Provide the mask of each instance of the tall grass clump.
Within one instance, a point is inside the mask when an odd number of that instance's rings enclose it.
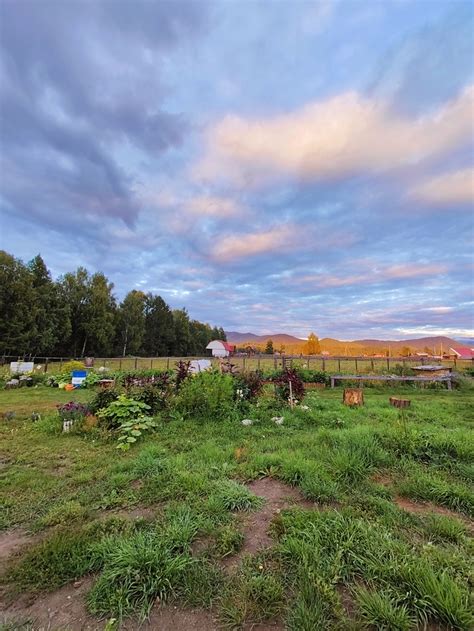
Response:
[[[230,511],[247,511],[254,510],[262,506],[263,500],[249,491],[245,486],[232,480],[224,480],[217,483],[213,497],[214,501],[224,509]]]
[[[139,532],[130,537],[118,538],[110,548],[104,562],[102,572],[87,597],[89,609],[92,613],[102,615],[115,615],[120,618],[135,611],[142,619],[147,617],[156,599],[164,602],[178,589],[185,571],[193,561],[186,553],[174,553],[171,547],[154,533],[148,532]]]
[[[414,628],[415,621],[414,617],[410,614],[406,605],[400,605],[397,601],[390,593],[384,592],[370,591],[364,588],[358,588],[355,593],[357,605],[363,619],[370,626],[380,631],[409,631]]]

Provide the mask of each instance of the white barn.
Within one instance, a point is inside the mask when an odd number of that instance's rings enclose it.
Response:
[[[235,350],[235,346],[226,342],[219,340],[213,340],[207,345],[206,349],[212,351],[212,357],[227,357]]]

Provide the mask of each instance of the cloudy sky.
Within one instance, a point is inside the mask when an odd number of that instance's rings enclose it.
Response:
[[[114,283],[119,300],[132,287],[161,294],[173,307],[187,306],[191,316],[233,330],[267,333],[283,331],[304,337],[313,329],[319,336],[401,338],[433,334],[473,337],[474,276],[473,255],[473,102],[474,96],[473,3],[460,0],[374,0],[167,2],[68,0],[0,0],[0,87],[1,91],[0,170],[0,247],[27,261],[40,251],[55,276],[80,266],[105,272]]]

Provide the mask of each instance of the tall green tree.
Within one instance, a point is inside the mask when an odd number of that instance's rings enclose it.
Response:
[[[61,347],[61,354],[68,355],[79,356],[84,346],[86,338],[85,325],[84,327],[89,292],[90,276],[87,270],[83,267],[79,267],[75,272],[68,272],[61,278],[59,284],[61,297],[67,307],[70,324],[70,337],[66,339]]]
[[[120,347],[120,352],[123,357],[127,354],[137,355],[142,349],[145,333],[145,308],[146,296],[143,292],[136,290],[132,290],[126,296],[118,308],[117,317],[117,331]]]
[[[179,357],[182,357],[190,355],[192,351],[192,347],[191,330],[189,316],[185,308],[173,311],[174,335],[174,343],[173,354]]]
[[[87,354],[107,356],[111,354],[115,331],[114,327],[116,304],[112,291],[113,285],[102,272],[97,272],[90,279],[84,313],[83,330],[83,335],[84,341],[81,353],[81,357]]]
[[[32,277],[26,266],[19,260],[4,251],[0,251],[0,352],[4,354],[25,354],[31,352],[31,347],[37,335],[36,326],[36,305]]]
[[[71,336],[65,346],[65,354],[71,354],[75,356],[82,356],[86,354],[99,355],[108,355],[111,351],[115,334],[114,323],[115,302],[112,292],[113,284],[109,282],[103,273],[96,273],[91,277],[85,268],[79,267],[76,272],[65,274],[60,284],[62,297],[68,306],[71,328]]]
[[[33,298],[35,302],[35,325],[34,330],[35,336],[31,343],[31,352],[36,355],[46,355],[54,353],[60,340],[67,339],[71,332],[71,326],[68,307],[61,298],[59,286],[53,281],[50,273],[42,257],[38,254],[35,258],[30,261],[27,266],[32,279]]]
[[[212,329],[209,325],[193,319],[190,323],[191,336],[192,340],[192,355],[201,355],[205,353],[207,344],[214,339]]]
[[[171,355],[175,341],[173,316],[169,307],[163,299],[150,293],[146,296],[145,305],[145,323],[144,350],[147,355],[154,356],[162,356]]]

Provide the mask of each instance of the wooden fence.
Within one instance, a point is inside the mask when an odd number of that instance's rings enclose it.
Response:
[[[394,369],[397,364],[406,367],[418,365],[439,364],[459,370],[474,367],[474,360],[460,360],[456,358],[437,360],[431,358],[414,356],[408,357],[327,356],[275,355],[255,354],[251,355],[237,354],[228,359],[241,370],[270,370],[290,366],[322,371],[334,374],[364,374],[389,372]],[[141,370],[152,369],[159,370],[174,369],[179,360],[187,361],[203,357],[126,357],[94,358],[94,368],[104,367],[114,370]],[[0,365],[7,366],[13,361],[34,361],[36,366],[40,366],[44,372],[61,372],[65,363],[74,359],[66,357],[0,356]],[[212,359],[217,366],[218,360]]]

